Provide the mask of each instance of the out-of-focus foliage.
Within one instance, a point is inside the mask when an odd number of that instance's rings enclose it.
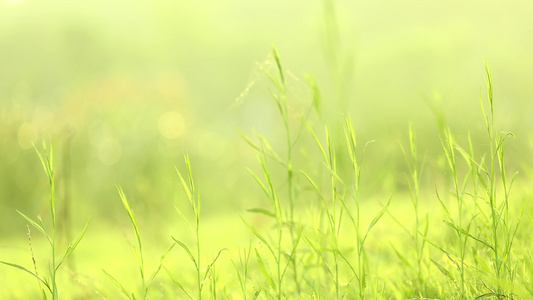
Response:
[[[194,161],[203,189],[207,211],[243,209],[241,203],[251,201],[247,189],[253,182],[243,167],[253,165],[253,153],[240,137],[235,125],[248,135],[256,131],[275,141],[282,139],[280,121],[268,91],[268,82],[255,62],[268,66],[273,61],[268,55],[272,43],[279,49],[286,69],[294,76],[287,77],[292,122],[297,124],[300,114],[311,102],[311,93],[304,79],[304,73],[313,74],[322,92],[326,118],[332,124],[342,119],[339,114],[351,112],[360,141],[376,139],[368,153],[367,190],[406,188],[397,175],[405,171],[397,141],[405,139],[409,120],[413,123],[422,144],[420,148],[441,157],[436,113],[444,115],[452,128],[473,130],[473,141],[483,140],[477,99],[483,87],[483,57],[492,67],[498,124],[521,138],[507,147],[512,170],[531,164],[532,95],[533,63],[532,5],[525,1],[509,1],[505,3],[452,1],[440,2],[414,1],[336,1],[335,15],[323,5],[329,1],[66,1],[0,0],[0,212],[0,234],[4,236],[23,222],[15,212],[15,207],[32,215],[43,213],[46,181],[31,145],[50,135],[56,146],[58,200],[66,222],[72,210],[84,210],[97,217],[108,218],[121,208],[115,197],[115,183],[132,192],[131,199],[147,215],[169,211],[178,196],[174,165],[182,164],[180,158],[186,150]],[[314,145],[308,135],[302,138],[298,151],[304,154]],[[427,163],[438,169],[445,161],[436,159]]]

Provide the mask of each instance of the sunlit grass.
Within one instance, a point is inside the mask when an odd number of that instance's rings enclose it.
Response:
[[[420,151],[423,145],[412,126],[408,127],[398,149],[405,158],[407,176],[399,178],[408,188],[388,191],[383,185],[381,193],[374,195],[365,190],[364,179],[374,162],[364,155],[378,146],[372,141],[361,141],[351,114],[342,114],[333,119],[325,117],[324,106],[328,105],[315,81],[309,76],[310,98],[304,109],[295,108],[288,97],[287,74],[275,47],[272,51],[273,70],[261,65],[261,69],[269,86],[271,105],[278,111],[283,141],[273,141],[261,133],[247,134],[248,129],[239,129],[243,141],[256,156],[256,164],[243,171],[255,185],[246,189],[255,199],[241,206],[239,211],[203,219],[207,203],[229,201],[223,193],[206,202],[201,187],[205,175],[193,172],[196,161],[185,154],[185,169],[178,167],[172,181],[179,192],[176,203],[169,199],[162,209],[177,210],[174,220],[139,218],[140,205],[129,200],[122,188],[118,187],[118,197],[109,201],[121,202],[123,210],[96,227],[93,233],[87,225],[80,235],[60,253],[57,249],[54,155],[51,144],[43,143],[44,154],[36,151],[48,177],[50,198],[46,218],[38,217],[37,221],[20,213],[26,221],[45,237],[37,240],[33,231],[28,231],[30,246],[24,263],[17,263],[23,255],[12,255],[13,248],[6,247],[9,260],[1,258],[7,282],[13,282],[15,287],[3,292],[5,297],[76,298],[83,289],[85,298],[106,299],[120,297],[131,299],[171,298],[209,299],[406,299],[410,298],[467,299],[525,299],[533,297],[530,241],[525,222],[533,223],[532,206],[521,199],[532,189],[507,167],[506,146],[513,134],[496,131],[494,114],[499,100],[494,99],[491,72],[486,63],[486,96],[480,99],[481,117],[487,132],[482,145],[475,144],[469,131],[457,132],[442,120],[439,133],[442,143],[442,153],[431,156]],[[168,140],[182,135],[181,128],[172,131],[170,127],[183,125],[179,113],[170,113],[161,118],[158,128]],[[423,179],[429,160],[444,162],[433,166],[442,176],[434,183]],[[11,276],[17,270],[33,282],[34,289],[25,291],[26,285],[17,275]],[[63,265],[77,248],[76,267]],[[116,226],[123,219],[129,223],[127,229]],[[43,256],[49,261],[41,271]],[[468,136],[463,143],[458,135]],[[49,243],[49,253],[42,246]],[[60,273],[60,266],[69,267]]]

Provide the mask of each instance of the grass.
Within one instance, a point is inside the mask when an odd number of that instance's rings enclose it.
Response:
[[[243,207],[242,225],[222,231],[228,238],[237,236],[240,244],[234,248],[218,245],[208,233],[216,228],[225,226],[239,215],[225,216],[221,222],[205,227],[199,183],[203,178],[193,176],[191,159],[185,154],[185,173],[176,168],[182,199],[189,205],[189,212],[176,208],[180,226],[168,224],[174,233],[167,236],[164,243],[171,245],[162,253],[152,273],[147,273],[146,263],[155,255],[146,253],[146,241],[141,235],[143,227],[121,187],[116,188],[135,235],[133,250],[135,261],[130,263],[139,271],[131,289],[127,288],[128,274],[112,265],[91,266],[104,272],[94,273],[90,268],[73,272],[93,275],[86,285],[100,298],[114,298],[119,294],[128,299],[142,299],[187,297],[193,299],[417,299],[428,298],[451,299],[525,299],[533,297],[531,286],[531,249],[527,230],[522,223],[532,219],[531,209],[524,200],[519,207],[514,191],[520,181],[515,173],[510,177],[506,163],[506,142],[513,134],[495,131],[495,102],[490,69],[486,63],[486,100],[480,96],[481,113],[486,129],[487,153],[479,156],[480,151],[469,133],[464,146],[444,121],[440,131],[445,168],[441,169],[443,181],[426,183],[423,175],[431,156],[421,154],[413,125],[408,127],[408,147],[398,147],[405,157],[407,194],[400,191],[383,191],[387,196],[367,194],[364,183],[365,169],[372,168],[372,162],[366,160],[365,153],[375,146],[373,142],[360,143],[352,118],[348,115],[341,116],[339,123],[327,124],[323,109],[325,103],[313,78],[308,76],[311,102],[299,111],[290,104],[285,72],[278,51],[272,51],[273,71],[264,65],[260,66],[269,83],[272,101],[279,113],[284,143],[274,143],[260,133],[252,137],[239,130],[244,141],[256,155],[258,165],[249,167],[248,172],[265,201],[257,206]],[[50,247],[47,275],[39,272],[29,227],[28,232],[33,268],[5,261],[1,263],[31,275],[36,279],[42,299],[58,299],[61,283],[57,273],[84,237],[88,227],[59,256],[56,232],[55,186],[52,144],[43,143],[44,154],[37,151],[49,181],[49,225],[39,216],[36,221],[19,212],[27,222],[43,234]],[[115,260],[124,260],[123,253],[109,250]],[[311,167],[308,156],[321,163],[318,168]],[[100,283],[101,275],[111,286]],[[427,191],[435,189],[434,195],[428,196]],[[170,252],[177,246],[180,251]]]
[[[199,190],[197,190],[192,174],[191,166],[189,156],[185,154],[185,162],[187,170],[188,183],[184,178],[181,173],[177,170],[181,183],[185,191],[194,214],[194,227],[192,227],[186,217],[181,212],[178,208],[177,211],[182,218],[190,232],[194,235],[196,245],[196,258],[186,245],[178,239],[173,236],[172,237],[175,243],[179,245],[187,254],[191,261],[194,265],[196,273],[196,283],[197,299],[202,299],[202,292],[204,285],[209,278],[211,280],[213,288],[211,297],[216,298],[216,281],[217,277],[215,271],[215,264],[223,251],[228,249],[220,250],[214,259],[202,270],[201,259],[202,255],[200,239],[200,221],[201,199]],[[169,270],[166,271],[174,282],[189,298],[193,298],[190,293],[183,286],[172,274]]]
[[[129,217],[129,219],[133,227],[137,243],[137,249],[133,245],[132,250],[135,256],[141,279],[141,297],[138,299],[146,299],[149,288],[156,276],[157,276],[163,265],[163,261],[166,256],[172,249],[174,245],[170,246],[161,257],[159,265],[155,271],[147,279],[146,275],[143,250],[140,236],[138,223],[134,213],[121,187],[117,187],[123,205]],[[110,280],[127,298],[132,300],[137,299],[134,292],[129,292],[118,280],[105,270],[101,269]]]
[[[47,229],[41,216],[37,216],[37,222],[20,211],[16,211],[35,228],[46,237],[51,249],[51,254],[48,261],[48,276],[39,275],[37,268],[36,262],[31,244],[31,233],[28,225],[28,235],[34,271],[31,271],[21,265],[2,261],[0,263],[18,269],[27,273],[36,278],[43,299],[48,299],[48,294],[54,300],[59,299],[59,292],[57,280],[57,273],[59,269],[79,244],[87,231],[89,225],[89,221],[79,236],[67,246],[62,257],[58,259],[57,255],[56,220],[55,187],[54,167],[53,158],[53,147],[50,140],[48,147],[44,138],[42,142],[43,154],[34,145],[34,147],[48,178],[50,199],[49,204],[51,219],[51,229]]]

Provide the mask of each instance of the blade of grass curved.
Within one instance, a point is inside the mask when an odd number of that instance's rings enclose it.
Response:
[[[191,234],[194,235],[194,232],[190,223],[183,213],[181,211],[177,206],[174,206],[179,216],[181,217],[188,229]]]
[[[171,236],[174,241],[181,247],[185,250],[188,255],[190,259],[194,264],[197,270],[199,267],[197,264],[196,260],[193,255],[192,253],[186,245],[177,239],[173,236]]]
[[[193,299],[193,297],[187,292],[183,286],[172,274],[166,267],[163,267],[164,269],[167,273],[173,282],[190,298],[188,299]]]
[[[261,270],[263,274],[263,275],[271,287],[275,290],[276,288],[276,286],[273,280],[265,266],[263,261],[257,249],[255,249],[256,256]]]
[[[196,206],[193,200],[193,198],[191,192],[187,183],[183,176],[182,176],[180,171],[176,168],[176,171],[179,177],[183,187],[184,188],[188,199],[196,215]]]
[[[296,255],[296,250],[301,239],[302,234],[303,230],[303,226],[301,226],[296,239],[295,241],[289,257],[286,265],[281,275],[282,281],[287,269],[290,264],[294,259],[295,253]]]
[[[106,271],[103,268],[102,270],[105,274],[116,287],[120,289],[123,294],[129,299],[134,299],[133,295],[133,293],[131,297],[129,294],[123,286],[122,284]]]
[[[277,216],[274,213],[266,209],[259,208],[255,208],[253,209],[248,209],[247,211],[249,212],[261,214],[271,217],[275,218]]]
[[[89,220],[81,233],[74,241],[69,244],[63,257],[56,267],[56,271],[68,256],[73,252],[80,242],[84,236],[88,228],[90,222],[90,218]]]
[[[134,228],[135,233],[138,243],[140,252],[142,250],[140,236],[139,232],[138,225],[136,218],[122,189],[120,186],[116,186],[119,193],[120,197],[129,217],[132,224]]]
[[[431,261],[435,264],[442,274],[443,274],[447,277],[454,283],[457,288],[459,288],[459,286],[457,282],[451,273],[445,268],[436,261],[435,260],[430,258]]]
[[[172,250],[175,245],[176,244],[172,244],[163,254],[160,259],[160,263],[157,269],[153,272],[148,281],[146,285],[146,289],[147,289],[160,271],[163,265],[163,261],[167,254]]]
[[[52,241],[51,238],[46,232],[46,231],[43,226],[39,225],[38,223],[34,221],[23,213],[18,210],[16,210],[19,214],[46,237],[50,243],[51,245]]]
[[[371,230],[385,213],[387,210],[391,202],[392,196],[393,195],[391,195],[388,200],[387,203],[376,216],[372,221],[369,226],[365,235],[361,242],[360,248],[362,248],[368,235]]]
[[[253,171],[247,168],[246,168],[251,175],[253,176],[256,181],[260,186],[264,192],[267,197],[267,198],[271,199],[270,193],[269,192],[264,184]],[[259,156],[258,159],[260,162]]]
[[[472,235],[466,230],[450,222],[446,221],[443,222],[447,224],[447,225],[458,232],[475,240],[488,247],[492,250],[494,251],[494,247],[486,241],[484,241]]]
[[[203,286],[203,285],[208,278],[209,272],[210,270],[214,265],[223,251],[227,250],[229,249],[225,248],[219,251],[217,255],[214,259],[202,272],[205,272],[204,278],[202,281],[201,286]]]
[[[8,262],[0,261],[0,263],[13,267],[28,273],[35,277],[36,278],[47,287],[50,292],[52,292],[52,290],[48,283],[40,278],[39,276],[25,268],[17,264],[10,263]]]
[[[268,248],[274,257],[276,256],[275,253],[269,244],[266,240],[260,233],[241,217],[241,219],[244,223],[256,237],[260,239]]]
[[[265,284],[264,282],[258,289],[255,293],[254,296],[253,300],[254,298],[254,300],[258,299],[258,298],[262,291]]]
[[[253,143],[250,138],[243,133],[237,126],[236,128],[237,130],[246,143],[252,147],[254,149],[260,152],[262,151],[261,146],[259,146]],[[285,162],[274,152],[270,153],[265,151],[264,155],[270,158],[276,162],[280,164],[285,165]],[[267,139],[257,134],[255,134],[257,138],[259,138],[261,143],[265,143],[266,140]]]

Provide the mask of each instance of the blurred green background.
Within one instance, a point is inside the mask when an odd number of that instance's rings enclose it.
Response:
[[[297,126],[299,113],[311,104],[311,93],[303,75],[312,74],[321,90],[326,120],[333,127],[342,120],[342,114],[351,113],[360,141],[377,140],[369,147],[363,178],[363,194],[392,193],[405,188],[403,173],[406,169],[398,143],[406,144],[409,121],[417,133],[420,151],[428,152],[428,176],[438,172],[443,165],[436,112],[445,116],[448,123],[463,142],[469,130],[482,149],[487,146],[479,105],[480,92],[484,95],[484,58],[489,63],[493,76],[497,128],[515,133],[516,138],[508,146],[509,169],[527,171],[519,177],[526,180],[532,163],[533,61],[533,3],[525,1],[336,1],[333,8],[325,1],[67,1],[0,0],[0,212],[0,235],[2,239],[25,232],[24,221],[14,209],[48,218],[47,181],[32,144],[40,145],[42,137],[50,136],[55,148],[57,189],[62,222],[76,223],[76,229],[90,216],[99,223],[115,224],[116,213],[124,214],[114,185],[122,185],[141,219],[162,221],[177,217],[172,207],[185,201],[180,192],[174,166],[183,168],[183,153],[190,153],[194,173],[202,191],[205,216],[228,212],[240,212],[263,200],[245,167],[256,167],[254,152],[242,139],[235,127],[250,135],[255,131],[267,136],[282,156],[284,150],[282,124],[268,91],[269,83],[256,64],[272,65],[271,44],[277,47],[287,74],[293,123]],[[311,169],[319,165],[318,156],[305,156],[317,149],[305,131],[297,152],[303,157],[296,165],[297,169]]]

